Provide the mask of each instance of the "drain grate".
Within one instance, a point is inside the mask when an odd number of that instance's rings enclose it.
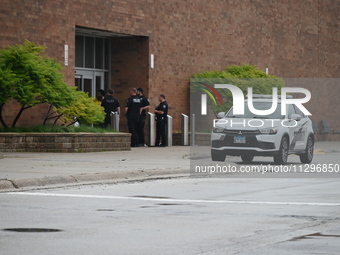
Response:
[[[40,228],[7,228],[5,229],[1,229],[4,231],[21,232],[37,232],[35,233],[40,232],[59,232],[63,230],[57,229]]]

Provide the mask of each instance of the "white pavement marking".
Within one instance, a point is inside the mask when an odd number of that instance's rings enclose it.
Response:
[[[255,204],[278,205],[287,205],[322,206],[340,206],[340,203],[329,203],[307,202],[280,202],[258,201],[236,200],[208,200],[186,199],[178,199],[145,197],[137,197],[139,196],[134,197],[126,196],[128,197],[120,196],[114,196],[92,195],[70,194],[43,193],[18,192],[3,193],[9,195],[17,195],[40,196],[60,197],[83,198],[109,199],[130,200],[154,201],[170,202],[187,203],[205,203],[228,204]]]

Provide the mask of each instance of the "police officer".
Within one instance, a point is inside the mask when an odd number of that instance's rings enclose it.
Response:
[[[102,127],[106,128],[111,126],[111,112],[118,112],[119,115],[120,113],[120,104],[119,100],[114,97],[113,98],[113,93],[114,93],[112,89],[108,89],[107,94],[107,96],[102,100],[101,105],[103,107],[106,114],[104,123],[103,123]]]
[[[138,120],[140,115],[141,101],[141,100],[136,93],[137,92],[136,88],[132,88],[131,90],[130,88],[130,96],[126,101],[125,107],[125,111],[127,119],[129,132],[131,133],[131,147],[138,147],[138,143],[139,143],[137,130],[138,126]]]
[[[101,103],[105,97],[105,91],[102,89],[98,89],[97,92],[97,96],[95,100],[95,102],[99,102]]]
[[[167,146],[166,129],[167,119],[168,109],[168,105],[165,99],[166,99],[165,95],[161,94],[159,97],[159,101],[160,103],[157,107],[155,111],[157,124],[156,122],[156,139],[155,146],[158,146],[163,147]]]
[[[140,87],[138,88],[137,89],[137,94],[140,98],[141,100],[141,112],[138,123],[138,127],[137,131],[139,140],[139,146],[142,147],[147,145],[145,145],[144,134],[144,130],[146,118],[146,111],[148,111],[150,107],[150,104],[148,98],[145,97],[143,93],[143,89]]]

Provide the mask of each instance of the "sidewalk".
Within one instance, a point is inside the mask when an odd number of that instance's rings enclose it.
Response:
[[[178,176],[186,176],[189,174],[190,154],[190,146],[174,146],[161,148],[156,147],[131,148],[131,151],[116,151],[102,152],[80,153],[35,153],[3,152],[3,157],[0,161],[0,190],[9,189],[19,189],[38,186],[39,187],[55,185],[76,184],[84,183],[137,180],[141,180],[155,178],[164,178]]]
[[[174,146],[172,147],[159,148],[153,147],[133,148],[129,151],[91,152],[93,153],[24,153],[4,152],[2,160],[0,157],[0,191],[16,189],[14,190],[36,187],[41,188],[45,187],[102,182],[113,182],[175,177],[189,175],[190,161],[190,146]],[[319,154],[336,152],[340,152],[340,142],[317,142],[315,145],[315,154]]]

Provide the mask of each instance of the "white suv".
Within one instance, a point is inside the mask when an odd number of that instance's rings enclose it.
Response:
[[[277,107],[273,114],[263,116],[255,115],[248,109],[247,100],[245,101],[244,110],[244,115],[234,115],[232,107],[227,114],[223,113],[218,114],[219,119],[215,121],[213,130],[211,134],[211,157],[213,161],[225,161],[226,155],[236,156],[240,156],[244,162],[251,162],[255,156],[273,156],[275,164],[287,164],[288,154],[298,154],[302,163],[311,163],[313,158],[314,144],[314,134],[311,121],[299,108],[294,105],[288,104],[286,110],[286,116],[281,115],[281,102],[279,98]],[[272,104],[272,99],[265,95],[254,95],[253,100],[253,105],[256,110],[266,110],[271,108]]]

